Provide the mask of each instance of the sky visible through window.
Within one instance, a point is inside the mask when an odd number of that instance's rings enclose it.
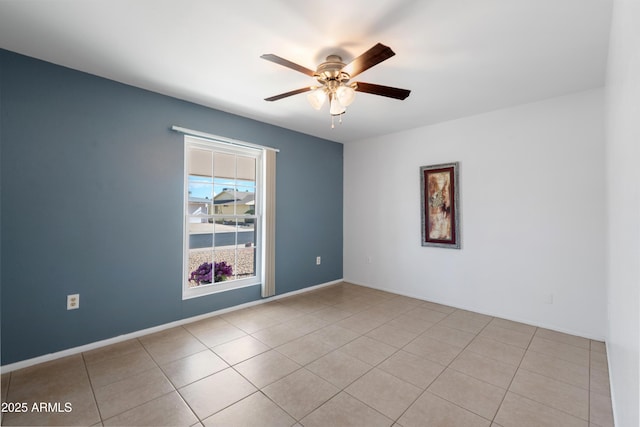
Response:
[[[189,193],[190,197],[206,199],[207,198],[211,199],[221,192],[225,189],[234,188],[240,192],[255,192],[255,181],[237,180],[229,179],[227,180],[216,178],[215,183],[212,177],[208,177],[189,175]]]

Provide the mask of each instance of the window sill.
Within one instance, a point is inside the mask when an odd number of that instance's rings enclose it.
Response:
[[[261,285],[260,280],[256,277],[248,278],[225,282],[220,282],[192,287],[184,287],[182,299],[185,300],[228,291],[243,288],[245,287]]]

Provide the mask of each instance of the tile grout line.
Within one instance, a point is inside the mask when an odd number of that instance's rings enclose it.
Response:
[[[398,422],[392,419],[367,403],[361,400],[347,391],[346,389],[353,384],[375,369],[381,364],[385,361],[392,357],[403,349],[401,348],[397,348],[394,352],[387,357],[382,360],[376,365],[371,365],[371,368],[340,389],[338,393],[333,396],[329,400],[333,399],[334,397],[343,392],[352,398],[356,400],[377,413],[393,422]],[[366,337],[374,340],[383,344],[390,345],[377,340],[372,337],[368,337],[366,334],[374,330],[382,325],[380,325],[368,331],[363,334],[362,333],[358,336],[346,343],[340,346],[332,351],[338,351],[350,343],[353,342],[362,337]],[[313,410],[309,415],[314,412],[327,402],[325,402]],[[400,314],[392,319],[382,324],[384,325],[394,319],[400,316]],[[368,366],[368,363],[361,360],[356,357],[348,355],[367,364]],[[396,378],[398,378],[392,374],[388,373]]]
[[[141,345],[157,366],[165,377],[170,383],[179,397],[184,403],[198,421],[199,425],[204,422],[185,398],[180,391],[180,388],[184,388],[196,382],[209,377],[215,374],[215,373],[202,377],[197,380],[183,386],[179,388],[168,378],[164,370],[153,357],[144,344],[140,342]],[[188,329],[183,326],[180,326],[188,333],[205,346],[208,350],[213,351],[192,334]],[[178,361],[193,355],[188,355],[177,359],[171,362]],[[217,372],[222,372],[224,369],[220,371]]]
[[[351,396],[345,389],[354,382],[361,378],[376,367],[372,365],[372,367],[349,384],[341,388],[315,373],[307,368],[307,366],[324,357],[332,352],[336,351],[361,337],[366,335],[344,327],[344,329],[360,334],[351,340],[333,349],[329,352],[308,362],[295,371],[293,372],[298,372],[299,370],[304,369],[311,373],[313,375],[317,376],[324,381],[332,385],[338,389],[338,391],[313,409],[313,410],[299,419],[292,415],[266,395],[261,388],[260,390],[263,394],[290,416],[299,423],[306,417],[310,415],[338,395],[343,392]],[[342,319],[329,323],[321,328],[309,332],[299,337],[282,344],[280,345],[284,345],[288,343],[312,334],[323,328],[335,325],[335,326],[342,327],[336,324],[341,321],[350,318],[370,308],[371,306],[368,307]],[[273,349],[285,357],[289,357],[287,355],[280,352],[275,346]],[[365,403],[363,401],[362,403],[379,413],[381,413]],[[335,304],[331,304],[327,306],[335,309]],[[318,310],[308,314],[312,315],[322,310]],[[353,396],[352,397],[359,401],[361,401]],[[280,380],[275,380],[272,384]],[[266,388],[269,385],[265,385]]]
[[[514,391],[506,390],[521,397],[532,401],[537,403],[541,405],[555,410],[565,414],[579,420],[585,421],[589,424],[589,419],[585,420],[585,419],[568,412],[562,409],[548,405],[547,403],[541,402],[530,397]],[[542,376],[548,379],[555,380],[583,390],[582,388],[541,374],[520,367],[521,363],[516,371],[516,375],[521,368],[525,371],[530,372],[536,375]],[[523,361],[528,351],[530,351],[548,356],[547,354],[538,352],[534,350],[529,350],[528,347],[523,356]],[[536,327],[536,331],[533,336],[531,342],[536,334],[538,329],[541,329]],[[563,359],[558,359],[569,363],[573,363],[567,361]],[[588,392],[588,396],[590,396],[590,390],[585,390]],[[588,413],[586,418],[590,418],[590,414]],[[589,373],[589,382],[590,380],[590,371]],[[510,388],[513,378],[509,386]],[[589,402],[588,405],[589,408]]]
[[[155,366],[169,383],[173,389],[173,390],[155,397],[150,400],[144,402],[113,415],[106,419],[104,419],[97,403],[97,399],[95,397],[95,391],[91,382],[91,386],[101,419],[101,422],[104,426],[104,422],[108,420],[140,407],[159,398],[163,397],[173,392],[177,392],[181,399],[184,401],[184,399],[170,379],[166,375],[163,369],[139,338],[135,338],[142,348],[147,354],[155,365]],[[187,405],[198,421],[199,418],[188,404]],[[149,368],[138,373],[138,374],[152,370],[153,368]],[[85,367],[88,373],[85,360]],[[84,362],[84,353],[82,353],[83,357]],[[183,326],[179,326],[179,328],[183,328]]]
[[[256,389],[256,392],[259,392],[284,411],[288,415],[297,422],[301,421],[301,419],[299,420],[271,399],[263,390],[267,386],[276,382],[280,380],[274,381],[268,384],[261,388],[258,387],[247,378],[243,375],[237,370],[235,368],[236,365],[256,357],[269,351],[273,350],[277,352],[288,359],[292,360],[296,363],[299,363],[292,359],[291,359],[286,355],[276,349],[280,346],[273,347],[268,344],[263,342],[256,338],[250,333],[240,328],[232,322],[225,319],[224,320],[243,331],[247,335],[245,336],[250,336],[268,346],[269,350],[255,355],[248,358],[233,365],[229,364],[229,368],[233,369],[237,373],[243,378],[253,385]],[[330,325],[334,325],[340,321],[336,321],[334,322],[330,322],[325,325],[321,327],[308,332],[299,337],[293,339],[279,345],[284,345],[297,339],[310,335],[319,330]],[[287,374],[287,376],[299,371],[305,369],[312,374],[317,376],[316,374],[306,368],[306,366],[321,358],[325,356],[326,354],[311,361],[304,365],[300,365],[300,367],[291,373]],[[332,399],[344,390],[339,388],[337,393],[336,393],[323,402],[315,408],[308,414],[305,414],[305,418],[307,416]],[[226,407],[221,409],[208,417],[212,416],[241,401],[254,394],[255,392],[247,396],[242,399],[231,404]],[[298,312],[301,314],[297,317],[308,315],[314,316],[312,314],[320,311],[324,309],[324,308],[318,310],[307,312]],[[254,333],[271,327],[283,324],[292,319],[288,319],[269,326],[254,332]],[[361,334],[349,342],[354,341],[365,334]],[[331,351],[335,351],[349,343],[346,343],[341,346]],[[330,384],[335,385],[331,383],[322,377],[318,376],[320,378]],[[335,305],[327,305],[327,308],[331,307],[335,307]],[[211,347],[206,347],[210,350],[215,353]],[[367,308],[361,311],[367,310],[370,306],[367,306]],[[201,420],[196,416],[202,423],[205,420]],[[206,346],[203,342],[199,340],[202,344]],[[196,339],[198,338],[194,336]]]
[[[534,371],[523,366],[521,369],[536,375],[544,377],[573,387],[578,388],[582,390],[589,391],[588,385],[586,389],[584,386],[577,385],[568,381],[550,376],[548,374]],[[525,355],[525,357],[527,353],[533,353],[554,359],[562,362],[571,364],[577,367],[585,368],[585,366],[569,361],[562,359],[556,357],[539,351],[527,349]],[[587,373],[587,378],[590,382],[590,373]],[[589,369],[587,366],[586,368],[588,371]]]
[[[371,368],[354,380],[344,387],[341,391],[360,402],[369,408],[380,414],[384,417],[391,420],[393,423],[397,423],[397,419],[394,420],[377,409],[373,407],[367,403],[361,400],[347,391],[346,389],[354,383],[362,378],[370,372],[377,368],[379,369],[378,366],[398,353],[403,349],[401,348],[397,348],[394,352],[387,357],[382,360],[377,364],[372,366]],[[365,335],[378,327],[369,331],[364,334],[360,334],[360,336],[349,342],[349,343],[354,341],[361,337],[367,336]],[[400,314],[392,319],[382,324],[384,325],[400,316]],[[385,371],[382,371],[400,380],[405,381]],[[367,337],[369,338],[375,340],[373,341],[382,342],[372,337]],[[343,347],[347,345],[348,343],[338,348],[338,349]],[[409,406],[409,407],[413,404],[414,400]],[[419,397],[422,393],[417,396]],[[382,343],[388,345],[390,344]],[[377,326],[379,327],[383,325]]]
[[[87,376],[96,408],[98,412],[99,420],[100,418],[100,423],[104,425],[104,420],[102,414],[102,413],[98,404],[93,382],[90,375],[85,357],[84,351],[81,355],[83,363]]]
[[[425,388],[421,394],[415,399],[411,403],[394,422],[398,424],[401,417],[414,405],[416,401],[422,397],[427,392],[435,396],[464,410],[487,420],[486,418],[443,397],[436,395],[428,390],[431,385],[437,381],[450,366],[467,348],[471,343],[487,326],[491,321],[490,319],[485,326],[480,329],[475,335],[458,353],[444,368]],[[460,310],[461,309],[456,309],[434,324],[413,340],[411,342],[423,335],[430,329]],[[444,342],[434,338],[433,339],[440,342]],[[461,330],[456,328],[450,328],[452,329]],[[494,320],[494,317],[490,318]],[[468,332],[467,330],[462,332]],[[425,358],[429,360],[431,359]]]
[[[345,318],[329,323],[322,327],[309,332],[302,336],[289,341],[288,342],[310,335],[326,327],[332,326],[336,326],[355,333],[360,334],[347,342],[335,348],[329,352],[300,366],[300,368],[293,372],[288,374],[287,376],[302,369],[305,369],[312,374],[317,376],[323,380],[337,388],[338,388],[338,392],[334,394],[316,407],[310,412],[300,419],[298,419],[275,402],[260,388],[259,391],[268,398],[296,421],[299,422],[305,417],[311,414],[338,395],[343,392],[360,402],[364,405],[388,419],[391,419],[376,409],[349,393],[346,388],[360,379],[365,375],[374,370],[375,368],[401,350],[401,348],[397,348],[393,353],[381,361],[376,365],[372,365],[369,369],[348,384],[341,388],[315,373],[307,368],[308,365],[335,351],[338,351],[350,343],[362,337],[367,337],[375,341],[382,342],[372,337],[368,337],[366,334],[406,313],[404,312],[393,317],[382,324],[377,326],[370,330],[363,333],[337,325],[341,321],[347,319],[378,305],[383,303],[385,301],[379,301],[381,302],[369,305],[367,307]],[[278,351],[276,347],[272,347],[271,349],[288,358],[288,356]],[[336,308],[334,304],[328,306],[334,308]],[[313,315],[316,311],[311,313],[306,313]],[[269,384],[277,382],[277,380]],[[265,385],[266,388],[269,385]],[[286,343],[280,344],[285,345]],[[382,343],[388,345],[390,344]]]
[[[5,399],[3,401],[9,402],[9,394],[11,385],[12,373],[11,371],[7,373],[8,377],[8,384],[7,386]],[[0,426],[2,426],[6,425],[6,415],[2,415],[0,412]]]
[[[453,363],[471,344],[476,338],[480,336],[481,332],[488,327],[488,325],[496,318],[492,316],[490,320],[475,334],[474,338],[470,340],[467,344],[446,367],[438,377],[448,369]],[[465,408],[440,396],[439,397],[446,401],[464,409],[469,412],[473,413],[484,419],[488,419],[481,415],[474,412],[467,408]],[[490,384],[483,380],[477,379],[478,380],[488,384]],[[500,406],[499,404],[496,411],[496,415]],[[493,418],[492,420],[488,420],[493,423]],[[468,350],[474,353],[473,350]],[[495,359],[488,357],[490,359],[495,360]],[[474,377],[469,375],[472,379]],[[454,370],[456,368],[450,368]],[[495,419],[495,413],[493,417]],[[438,379],[436,378],[434,382]],[[457,328],[452,328],[455,329]],[[486,357],[488,356],[483,356]],[[466,375],[468,374],[463,374]],[[506,391],[505,394],[506,396]],[[504,400],[504,395],[503,398]]]
[[[256,391],[234,403],[227,407],[246,399],[256,393],[260,393],[284,412],[297,422],[299,421],[293,415],[288,412],[276,402],[267,395],[263,390],[263,389],[285,377],[288,376],[305,368],[305,366],[299,364],[292,359],[285,355],[276,351],[275,348],[271,348],[271,349],[267,351],[275,351],[279,354],[288,359],[299,365],[300,367],[282,377],[265,385],[261,387],[253,383],[250,379],[246,377],[234,367],[239,364],[240,364],[266,353],[266,352],[261,353],[253,356],[249,358],[228,367],[232,369],[242,377],[256,388]],[[225,410],[227,408],[223,408],[211,415],[210,417]]]
[[[506,389],[506,391],[497,409],[491,422],[494,423],[497,416],[504,403],[506,396],[510,391],[510,387],[511,387],[516,376],[521,368],[522,362],[526,356],[528,350],[537,332],[538,328],[536,327],[530,338],[526,348],[524,350],[523,356],[522,356],[514,373]]]
[[[174,390],[179,398],[185,405],[193,415],[198,421],[198,423],[202,423],[203,422],[193,409],[189,404],[184,397],[180,392],[177,388]]]

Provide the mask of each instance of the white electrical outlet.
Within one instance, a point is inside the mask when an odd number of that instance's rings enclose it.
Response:
[[[67,295],[67,310],[79,309],[79,294],[70,294],[72,295]]]
[[[554,302],[554,294],[552,293],[548,293],[550,294],[546,294],[543,299],[544,304],[553,304]]]
[[[316,258],[316,265],[320,265],[321,263],[321,258],[322,257],[318,256]]]

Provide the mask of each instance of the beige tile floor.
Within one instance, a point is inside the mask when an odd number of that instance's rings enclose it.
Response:
[[[34,402],[71,403],[70,413],[32,412],[3,414],[2,425],[292,426],[519,426],[613,426],[605,347],[601,342],[344,283],[311,292],[247,308],[132,340],[2,375],[2,402],[27,402],[29,409]]]

